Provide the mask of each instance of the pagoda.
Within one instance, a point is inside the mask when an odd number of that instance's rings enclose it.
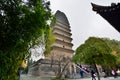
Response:
[[[71,34],[72,36],[71,32],[70,25],[68,20],[65,14],[62,12],[58,10],[55,14],[56,22],[57,23],[51,23],[51,25],[53,28],[53,34],[54,34],[56,39],[52,46],[51,47],[51,52],[50,54],[45,56],[45,59],[40,59],[32,65],[29,67],[29,71],[28,74],[37,76],[46,77],[56,76],[59,71],[63,70],[64,67],[63,75],[62,73],[63,76],[68,75],[70,78],[70,76],[73,72],[76,73],[76,68],[74,63],[70,61],[73,55],[74,51],[72,50],[73,44],[70,42],[72,41]]]
[[[52,44],[52,48],[51,53],[49,57],[53,57],[53,55],[55,59],[56,58],[60,56],[68,57],[71,58],[74,52],[72,49],[73,45],[71,42],[72,41],[71,34],[72,36],[71,32],[70,25],[68,20],[65,14],[62,12],[58,10],[55,14],[56,19],[56,23],[54,23],[56,24],[52,23],[53,31],[54,36],[55,34],[56,39],[53,45]]]

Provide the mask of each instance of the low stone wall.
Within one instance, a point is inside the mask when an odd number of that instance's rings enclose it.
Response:
[[[48,77],[55,76],[55,70],[57,69],[57,65],[55,64],[51,66],[51,62],[52,61],[48,60],[42,59],[44,60],[40,60],[34,64],[29,67],[29,71],[28,74],[31,75],[44,77]]]
[[[43,59],[38,61],[37,62],[29,67],[29,71],[28,74],[31,75],[45,77],[52,77],[56,76],[57,70],[58,72],[60,68],[59,67],[59,63],[60,62],[56,61],[51,62],[51,61],[47,59]],[[62,67],[65,65],[61,63],[61,67]]]
[[[76,74],[76,68],[74,63],[70,62],[69,61],[68,64],[67,63],[67,62],[61,62],[61,63],[58,61],[54,61],[56,60],[52,61],[48,59],[43,59],[41,60],[40,60],[35,63],[29,67],[29,68],[28,74],[30,75],[44,77],[55,77],[57,73],[60,73],[57,71],[62,71],[64,67],[66,68],[65,69],[63,72],[62,78],[63,77],[69,77],[69,79],[72,74]],[[67,64],[67,66],[65,67],[66,64]]]

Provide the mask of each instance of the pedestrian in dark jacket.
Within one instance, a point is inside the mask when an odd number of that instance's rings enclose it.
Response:
[[[96,80],[96,79],[95,76],[96,78],[95,71],[94,70],[91,70],[91,74],[92,80]]]

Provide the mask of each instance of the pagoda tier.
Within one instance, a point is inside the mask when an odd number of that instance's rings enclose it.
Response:
[[[56,52],[61,53],[63,52],[68,54],[69,56],[69,54],[72,55],[73,55],[74,50],[65,48],[64,47],[54,46],[51,48],[56,50],[54,51],[58,51]],[[61,52],[59,52],[59,51],[60,51]]]
[[[54,27],[53,32],[59,30],[60,33],[61,31],[66,34],[70,36],[72,35],[70,32],[63,30],[58,27]]]
[[[56,33],[53,34],[58,37],[55,38],[62,38],[63,40],[63,38],[68,41],[71,42],[73,39],[67,36]]]
[[[72,49],[73,44],[69,42],[62,40],[56,39],[55,43],[58,44],[59,44],[65,47],[66,45],[66,47],[70,47]]]
[[[66,25],[61,23],[62,22],[58,22],[56,19],[57,23],[56,24],[52,23],[51,22],[51,26],[57,27],[56,26],[61,29],[64,29],[66,31],[71,32],[70,27],[68,24],[66,28]],[[68,28],[68,26],[69,26],[69,27]]]
[[[69,25],[66,26],[69,26],[69,27],[64,27],[65,25],[57,22],[56,26],[59,26],[59,28],[62,27],[60,28],[67,29],[65,30],[71,32],[71,29],[70,31],[70,26]]]
[[[120,32],[120,3],[117,4],[113,3],[112,2],[111,6],[103,6],[97,5],[92,3],[93,11],[95,11],[105,19],[116,29]]]
[[[68,20],[65,14],[62,12],[58,10],[55,15],[56,19],[56,20],[58,23],[62,23],[62,24],[67,26],[65,27],[71,27],[68,25],[70,25]]]

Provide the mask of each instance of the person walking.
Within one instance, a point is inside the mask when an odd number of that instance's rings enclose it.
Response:
[[[96,78],[95,72],[92,68],[91,73],[92,80],[96,80],[96,79],[95,76]]]
[[[80,71],[81,78],[84,78],[84,72],[81,68]]]
[[[111,72],[114,78],[118,77],[117,76],[117,75],[115,71],[116,70],[112,70]]]

